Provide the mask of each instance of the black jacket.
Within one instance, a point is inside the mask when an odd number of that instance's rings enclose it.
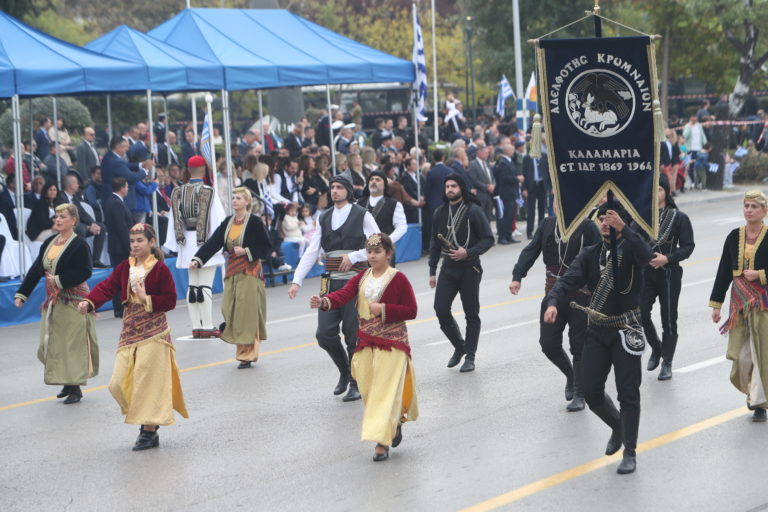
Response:
[[[639,307],[640,295],[643,284],[643,270],[651,258],[650,248],[643,238],[630,226],[625,226],[617,243],[618,253],[621,257],[620,269],[615,273],[617,279],[601,313],[608,315],[618,315]],[[602,242],[582,249],[566,273],[557,282],[546,298],[547,305],[556,307],[564,302],[569,294],[586,285],[590,291],[594,291],[602,277],[601,262],[605,244]]]
[[[710,299],[710,306],[720,308],[725,300],[726,293],[734,277],[742,275],[744,270],[745,226],[731,231],[725,241]],[[765,237],[761,240],[749,265],[746,269],[758,270],[760,274],[760,283],[764,286],[768,285],[766,274],[768,270],[768,241]],[[763,228],[764,232],[768,231],[768,228]]]
[[[674,214],[675,216],[670,227],[669,233],[664,240],[655,243],[649,239],[644,232],[643,235],[651,246],[652,252],[657,252],[663,254],[668,258],[668,262],[667,266],[679,266],[680,262],[690,257],[695,247],[692,225],[687,215],[676,208],[668,208],[662,211],[660,222],[660,231],[664,228],[664,216]]]
[[[61,254],[54,272],[57,282],[61,289],[68,289],[87,281],[92,275],[92,260],[90,248],[85,240],[76,235],[72,235],[75,237]],[[45,275],[45,270],[42,263],[50,244],[57,235],[53,235],[44,241],[36,259],[30,268],[17,292],[26,300],[30,295],[38,283]]]
[[[122,259],[127,258],[130,253],[130,230],[133,224],[133,218],[130,211],[124,201],[113,193],[107,199],[103,207],[108,237],[108,251],[111,259],[118,261]]]
[[[464,260],[455,262],[448,258],[444,258],[444,265],[459,266],[471,266],[476,265],[480,255],[488,251],[494,245],[494,237],[489,223],[482,209],[474,203],[467,203],[469,208],[464,221],[460,223],[457,234],[458,242],[467,249],[468,257]],[[445,203],[435,210],[432,220],[432,233],[430,246],[429,263],[430,276],[436,275],[437,266],[441,256],[443,245],[437,238],[437,233],[447,236],[447,227],[449,203]]]
[[[526,190],[530,193],[535,192],[535,175],[534,160],[531,156],[526,155],[523,160],[523,165],[524,185]],[[546,175],[549,173],[547,155],[545,154],[539,158],[539,178],[544,186],[546,186]]]
[[[506,201],[510,200],[514,200],[518,198],[519,182],[518,177],[521,173],[513,158],[511,162],[507,157],[502,156],[496,164],[493,171],[496,184],[496,194],[500,196],[502,200]]]
[[[52,228],[53,224],[50,208],[54,209],[64,202],[58,198],[54,200],[53,204],[49,209],[49,203],[45,200],[41,200],[36,203],[32,210],[26,226],[26,231],[27,235],[31,241],[34,241],[42,231]]]
[[[266,229],[259,216],[254,215],[250,215],[243,237],[243,247],[246,251],[249,261],[254,261],[267,258],[271,252],[272,246]],[[206,262],[225,247],[227,234],[227,229],[232,216],[228,216],[218,227],[207,240],[198,250],[194,258],[203,266]]]
[[[677,143],[672,144],[672,153],[670,156],[669,150],[667,146],[667,142],[665,141],[660,143],[660,165],[665,166],[680,163],[680,149]]]

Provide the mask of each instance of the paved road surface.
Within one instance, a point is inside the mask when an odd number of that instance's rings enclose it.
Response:
[[[262,358],[252,370],[236,371],[233,347],[217,340],[175,342],[190,419],[161,429],[161,449],[134,454],[130,449],[139,429],[122,423],[119,409],[105,388],[110,376],[120,323],[106,314],[96,323],[101,347],[101,374],[90,382],[82,403],[67,407],[52,397],[58,389],[42,385],[42,367],[36,359],[37,325],[0,329],[0,511],[233,510],[295,511],[485,510],[578,511],[607,510],[744,511],[768,509],[765,463],[768,446],[768,424],[751,424],[742,396],[728,382],[729,366],[723,359],[726,340],[717,334],[706,306],[724,236],[741,222],[740,195],[711,203],[707,192],[686,195],[681,203],[692,218],[698,247],[685,265],[680,311],[680,337],[673,381],[663,383],[644,371],[638,471],[632,476],[615,475],[616,457],[601,457],[610,431],[590,412],[566,413],[563,395],[564,379],[539,351],[537,320],[543,286],[543,266],[537,263],[516,298],[506,290],[521,244],[495,247],[482,259],[485,272],[481,292],[483,330],[474,374],[461,374],[444,366],[451,353],[434,316],[425,260],[400,266],[414,284],[420,308],[418,318],[409,325],[421,411],[420,420],[404,426],[404,440],[386,463],[372,463],[372,445],[358,440],[362,403],[345,404],[331,394],[338,375],[328,356],[314,344],[315,318],[306,305],[318,282],[310,279],[296,301],[287,300],[287,287],[268,289],[270,340],[262,345]],[[186,335],[188,322],[184,302],[168,316],[175,336]]]

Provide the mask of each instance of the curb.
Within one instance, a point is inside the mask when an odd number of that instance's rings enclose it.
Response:
[[[703,204],[723,201],[736,198],[741,198],[746,191],[754,189],[763,189],[762,185],[761,186],[749,187],[735,189],[731,192],[724,192],[714,197],[703,198],[699,198],[683,201],[679,201],[679,195],[675,198],[678,205],[682,207],[686,207],[689,205]]]

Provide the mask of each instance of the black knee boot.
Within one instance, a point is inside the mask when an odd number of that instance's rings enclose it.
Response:
[[[573,361],[573,400],[568,405],[566,409],[570,412],[582,411],[585,407],[585,401],[580,386],[580,377],[581,379],[580,370],[581,361]]]
[[[622,425],[621,416],[610,397],[606,393],[602,402],[596,406],[590,404],[590,409],[605,423],[610,427],[613,431],[606,447],[605,455],[611,455],[617,452],[622,447]]]
[[[465,340],[462,337],[455,319],[451,316],[450,320],[440,321],[440,327],[442,331],[446,336],[454,349],[454,352],[447,365],[448,368],[453,368],[461,362],[461,359],[466,352]]]
[[[574,369],[568,356],[562,347],[558,347],[553,350],[544,350],[545,355],[566,377],[565,397],[566,401],[571,401],[574,397]]]

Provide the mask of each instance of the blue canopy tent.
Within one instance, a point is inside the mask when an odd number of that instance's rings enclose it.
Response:
[[[21,133],[19,97],[43,96],[61,94],[96,93],[120,91],[132,91],[146,89],[148,82],[146,67],[133,63],[107,57],[50,36],[32,28],[5,13],[0,11],[0,97],[11,98],[15,169],[17,189],[17,226],[20,238],[24,232],[23,219],[23,190]],[[24,254],[19,243],[21,266],[25,269]],[[56,103],[54,98],[54,127],[56,127]],[[60,172],[57,158],[57,172],[60,181]],[[58,135],[55,144],[58,152]]]
[[[122,25],[85,45],[86,48],[104,55],[134,62],[145,66],[149,77],[149,85],[147,92],[148,123],[151,141],[154,141],[152,102],[152,91],[162,92],[224,89],[224,68],[220,63],[209,61],[183,51],[127,26]],[[154,229],[158,229],[156,207],[157,196],[153,194],[152,199],[153,219]],[[167,145],[168,161],[170,161],[170,145]],[[166,100],[164,95],[163,100],[167,110]]]
[[[225,66],[226,90],[222,92],[224,100],[228,98],[227,91],[325,84],[328,109],[330,113],[330,84],[386,82],[413,82],[415,78],[414,63],[387,54],[335,33],[286,10],[264,9],[212,9],[197,8],[184,10],[169,20],[148,32],[152,36],[176,47],[210,60],[217,60]],[[269,68],[270,72],[254,73],[242,70],[243,64],[249,62]],[[225,148],[229,150],[228,125],[225,121]],[[331,144],[332,165],[335,169],[335,148]]]

